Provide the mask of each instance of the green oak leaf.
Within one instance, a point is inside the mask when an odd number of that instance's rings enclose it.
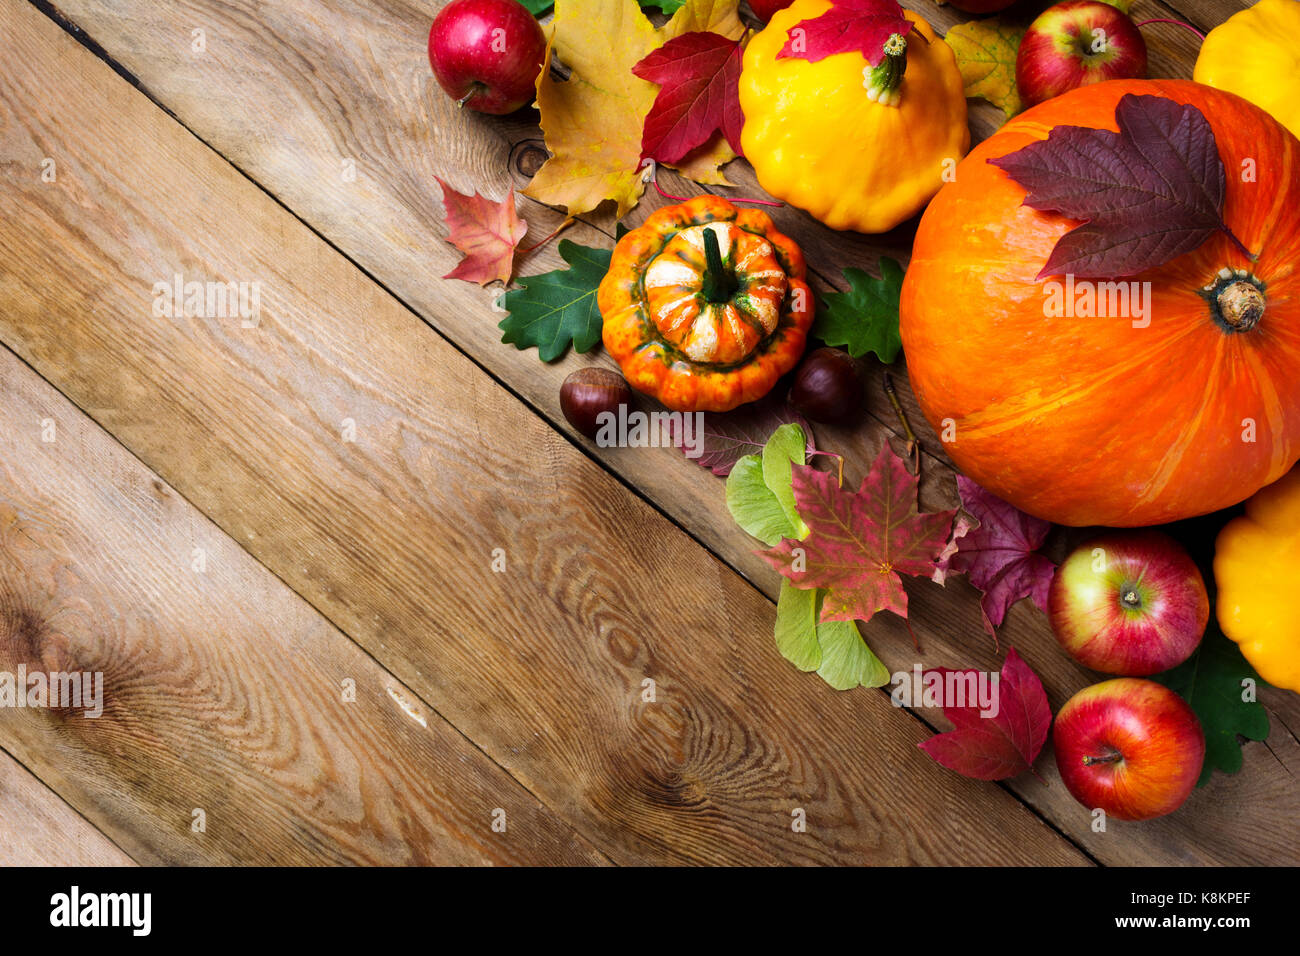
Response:
[[[884,364],[895,362],[902,345],[899,330],[899,302],[904,271],[897,261],[888,257],[881,257],[878,263],[882,278],[876,279],[861,269],[845,268],[843,274],[850,287],[849,292],[833,292],[820,295],[820,307],[811,333],[828,345],[844,347],[855,359],[873,351]]]
[[[1238,735],[1256,741],[1264,740],[1270,731],[1268,713],[1260,702],[1243,700],[1242,680],[1251,679],[1258,684],[1263,682],[1235,645],[1220,631],[1212,615],[1210,626],[1200,646],[1187,661],[1177,667],[1151,678],[1180,694],[1190,705],[1199,719],[1206,738],[1206,756],[1198,786],[1205,785],[1215,769],[1231,774],[1240,771],[1243,761]]]
[[[602,318],[597,305],[596,290],[611,264],[612,250],[581,246],[568,240],[559,240],[558,252],[571,267],[519,279],[520,288],[507,291],[498,301],[510,314],[498,324],[504,333],[502,341],[522,349],[537,347],[540,360],[550,362],[562,356],[571,345],[579,353],[588,351],[601,341]]]

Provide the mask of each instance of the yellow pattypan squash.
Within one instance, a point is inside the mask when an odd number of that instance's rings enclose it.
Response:
[[[859,52],[837,53],[813,63],[797,57],[777,58],[791,29],[830,10],[829,0],[796,0],[750,41],[745,53],[740,84],[740,102],[745,117],[741,145],[762,186],[773,195],[807,211],[831,227],[873,233],[887,231],[920,211],[939,189],[968,147],[970,138],[962,79],[952,52],[923,19],[908,10],[903,14],[915,24],[906,37],[894,33],[884,45],[885,58],[874,69]]]
[[[1217,615],[1222,631],[1240,646],[1242,653],[1263,679],[1275,686],[1300,692],[1300,600],[1296,599],[1300,578],[1300,466],[1276,482],[1260,491],[1246,503],[1246,514],[1228,523],[1218,536],[1213,567],[1218,588]]]
[[[1210,32],[1203,44],[1194,69],[1193,80],[1239,95],[1267,111],[1295,135],[1300,137],[1300,0],[1260,0],[1256,4],[1235,14]]]

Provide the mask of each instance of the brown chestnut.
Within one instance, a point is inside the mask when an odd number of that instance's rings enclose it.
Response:
[[[864,405],[864,388],[857,361],[842,349],[823,347],[808,354],[797,369],[789,396],[789,402],[798,412],[811,421],[837,425],[851,425],[858,420]]]
[[[609,412],[617,416],[620,405],[629,405],[632,399],[631,389],[621,375],[609,369],[598,367],[586,367],[571,373],[563,382],[560,392],[560,406],[565,419],[580,433],[590,439],[595,439],[600,427],[598,416],[603,412]]]

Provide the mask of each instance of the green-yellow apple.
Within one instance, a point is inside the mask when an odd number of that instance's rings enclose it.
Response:
[[[1206,630],[1210,608],[1206,587],[1200,572],[1185,550],[1169,536],[1153,530],[1111,532],[1086,542],[1070,554],[1056,572],[1049,590],[1048,613],[1052,629],[1063,648],[1084,666],[1106,673],[1127,676],[1146,676],[1167,670],[1186,660],[1198,646]]]
[[[1145,77],[1147,66],[1147,49],[1142,35],[1132,20],[1116,7],[1098,0],[1068,0],[1048,8],[1031,23],[1018,49],[1016,65],[1016,83],[1025,105],[1031,106],[1074,89],[1104,80]]]

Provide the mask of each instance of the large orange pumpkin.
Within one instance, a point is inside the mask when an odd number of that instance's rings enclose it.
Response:
[[[1091,85],[1039,105],[1010,121],[966,157],[921,220],[902,292],[901,331],[911,382],[923,410],[958,467],[984,487],[1034,515],[1068,525],[1145,526],[1210,512],[1239,502],[1286,473],[1300,454],[1300,141],[1263,111],[1233,94],[1186,81],[1130,81]],[[1222,233],[1166,264],[1124,281],[1150,282],[1150,321],[1049,314],[1045,304],[1058,291],[1036,277],[1058,240],[1078,222],[1021,205],[1027,191],[989,161],[1044,138],[1058,124],[1117,130],[1115,108],[1125,93],[1160,95],[1201,110],[1213,129],[1228,178],[1223,220],[1258,258],[1252,262]]]

